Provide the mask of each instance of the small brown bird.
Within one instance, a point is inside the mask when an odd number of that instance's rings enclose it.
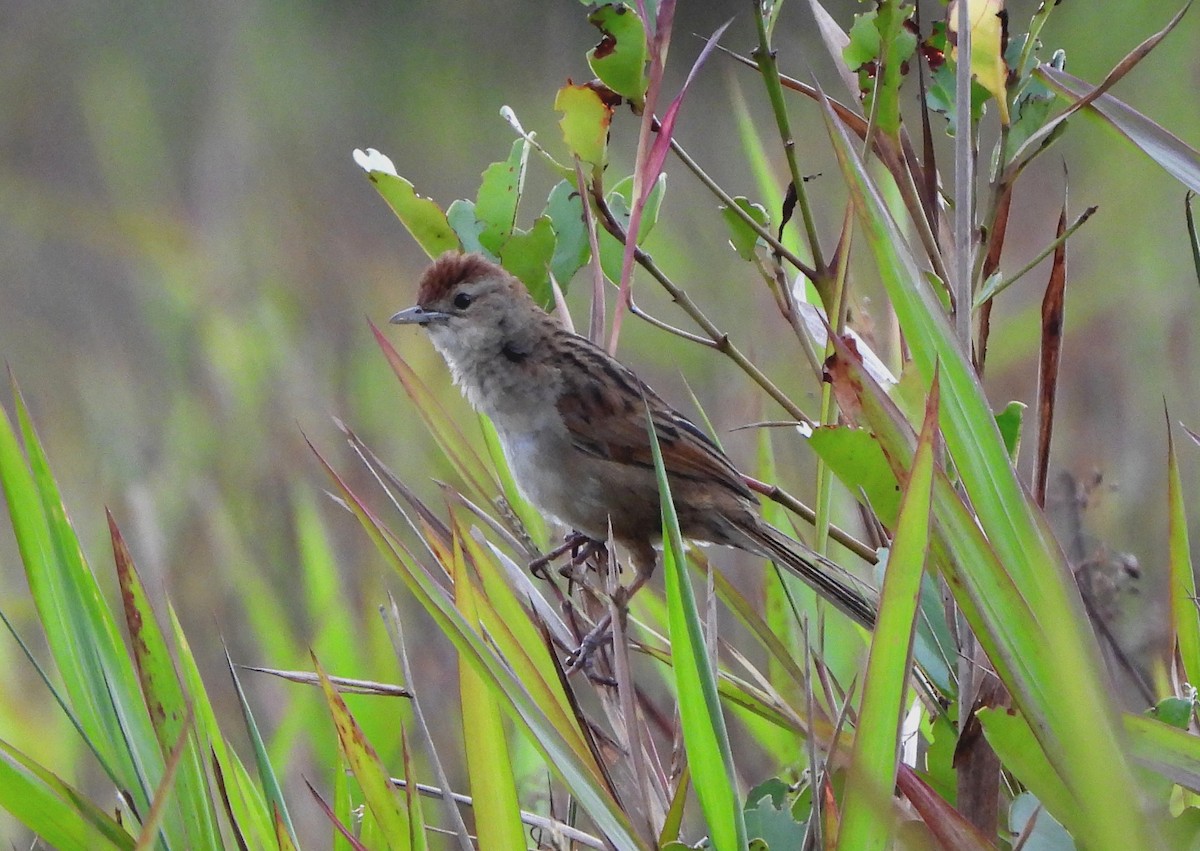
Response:
[[[394,314],[390,323],[423,325],[469,402],[493,421],[517,484],[534,506],[599,542],[611,535],[628,550],[637,573],[631,593],[651,575],[662,535],[659,493],[646,422],[647,406],[657,434],[682,534],[694,540],[732,546],[770,559],[790,569],[851,618],[869,629],[874,624],[876,608],[848,572],[761,520],[753,494],[729,459],[694,425],[666,403],[628,369],[590,341],[571,332],[537,305],[519,279],[480,255],[449,252],[436,259],[420,279],[417,305]]]

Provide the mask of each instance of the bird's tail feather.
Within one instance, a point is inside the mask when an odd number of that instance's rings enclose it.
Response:
[[[796,574],[822,596],[855,621],[870,630],[874,627],[877,614],[877,603],[872,593],[861,590],[867,587],[843,568],[771,526],[761,523],[752,533],[763,555]]]

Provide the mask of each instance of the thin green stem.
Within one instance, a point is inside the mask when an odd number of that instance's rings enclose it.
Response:
[[[651,256],[635,245],[634,256],[638,263],[653,277],[657,280],[680,307],[704,332],[712,342],[712,346],[730,359],[795,419],[810,425],[815,421],[804,412],[730,341],[728,335],[720,330],[695,303],[686,292],[675,284],[657,265]],[[607,205],[600,187],[593,183],[591,194],[605,229],[624,245],[627,236],[626,232]]]
[[[796,156],[795,141],[791,132],[782,86],[774,52],[771,47],[765,19],[755,3],[754,15],[759,37],[759,47],[753,54],[764,81],[783,145],[791,179],[793,185],[817,276],[813,281],[820,281],[827,271],[821,250],[815,223]]]
[[[806,522],[815,525],[816,519],[816,511],[791,494],[776,486],[743,475],[743,477],[752,489],[796,515]],[[878,563],[878,557],[875,550],[865,542],[861,541],[848,532],[835,525],[830,525],[828,536],[866,562],[873,565]]]
[[[782,244],[780,240],[768,229],[756,221],[740,206],[733,199],[682,147],[676,140],[672,139],[670,143],[671,149],[685,166],[728,208],[744,222],[778,255],[789,262],[804,275],[812,280],[816,272]]]
[[[986,288],[979,293],[976,306],[990,299],[994,298],[1034,268],[1051,254],[1090,218],[1097,210],[1096,205],[1087,209],[1060,235],[1051,242],[1034,258],[1010,277],[1002,281],[992,288]]]

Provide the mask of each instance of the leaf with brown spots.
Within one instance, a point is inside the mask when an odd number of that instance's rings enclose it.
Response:
[[[1038,428],[1033,486],[1034,498],[1039,506],[1044,506],[1045,500],[1050,445],[1052,434],[1056,392],[1062,349],[1062,332],[1065,308],[1066,254],[1066,241],[1061,238],[1065,232],[1067,210],[1065,198],[1055,236],[1060,240],[1055,250],[1050,276],[1042,304],[1042,329],[1036,421]]]

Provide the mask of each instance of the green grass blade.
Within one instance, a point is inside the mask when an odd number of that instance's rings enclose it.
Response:
[[[245,723],[246,729],[252,745],[261,786],[265,799],[265,803],[273,814],[273,821],[282,822],[293,841],[296,836],[294,826],[288,810],[281,786],[268,757],[266,747],[237,674],[235,666],[226,651],[225,658],[238,699]]]
[[[406,730],[401,727],[401,756],[406,782],[404,790],[405,803],[410,827],[409,846],[414,851],[428,851],[428,838],[421,796],[417,788],[416,777],[416,769],[412,757]],[[488,847],[483,842],[481,833],[481,849]],[[490,824],[490,821],[480,821],[479,824]],[[519,812],[518,808],[513,812]]]
[[[1086,108],[1102,118],[1178,181],[1194,192],[1200,192],[1200,153],[1158,124],[1111,94],[1103,93],[1088,103]],[[1093,85],[1059,69],[1043,64],[1035,72],[1038,77],[1060,93],[1077,102],[1093,90]]]
[[[399,574],[415,597],[431,616],[444,636],[452,642],[463,661],[474,667],[487,683],[501,695],[500,706],[529,736],[552,771],[563,780],[598,827],[618,849],[639,849],[644,846],[635,837],[624,813],[607,788],[601,770],[586,747],[580,750],[571,733],[553,725],[527,691],[461,616],[442,588],[407,552],[397,539],[378,521],[318,452],[317,457],[334,482],[337,490],[385,559]]]
[[[1147,715],[1138,715],[1126,713],[1122,720],[1131,743],[1131,750],[1138,762],[1194,792],[1200,793],[1200,738],[1188,731],[1166,724]]]
[[[473,499],[477,501],[487,501],[495,491],[494,482],[481,457],[474,451],[457,425],[426,386],[377,327],[372,323],[370,327],[384,355],[442,452],[458,474],[469,487]]]
[[[381,829],[391,847],[401,849],[409,847],[410,828],[406,810],[401,808],[395,791],[374,747],[368,742],[348,709],[344,700],[331,682],[314,654],[312,660],[316,672],[336,729],[339,743],[353,774],[363,793],[366,805]]]
[[[29,463],[23,455],[7,415],[0,418],[0,485],[3,489],[30,590],[71,707],[88,740],[117,785],[129,791],[140,813],[149,809],[151,791],[162,771],[162,759],[132,664],[120,640],[116,624],[92,572],[87,566],[20,392],[14,387],[14,400]]]
[[[245,838],[250,847],[270,847],[275,832],[271,822],[267,805],[261,791],[251,778],[235,752],[230,747],[219,727],[216,715],[202,680],[189,644],[173,608],[169,608],[168,613],[177,655],[180,676],[191,703],[195,728],[199,737],[201,752],[207,754],[212,774],[212,785],[220,789],[233,830]]]
[[[879,615],[872,639],[855,739],[842,822],[838,832],[837,848],[852,851],[884,850],[893,829],[892,789],[895,785],[908,678],[912,667],[914,633],[929,537],[932,491],[934,443],[937,432],[938,398],[936,381],[927,406],[926,419],[900,509],[882,590]]]
[[[719,699],[717,686],[686,567],[682,536],[654,426],[647,408],[647,420],[661,500],[664,536],[663,558],[670,633],[677,693],[685,747],[696,793],[706,820],[714,847],[719,851],[733,851],[747,847],[745,824],[736,787],[736,777],[730,744]]]
[[[31,760],[7,742],[0,740],[0,804],[50,847],[63,851],[99,849],[133,849],[136,841],[110,816],[91,803],[83,795]]]
[[[1028,606],[1032,631],[1017,631],[1015,620],[1003,622],[994,639],[1010,646],[1011,657],[1034,654],[1034,679],[1009,686],[1026,690],[1022,697],[1027,712],[1045,721],[1038,740],[1086,813],[1078,822],[1087,832],[1076,839],[1092,848],[1134,849],[1148,847],[1149,827],[1137,797],[1128,791],[1137,787],[1122,742],[1115,706],[1102,677],[1099,654],[1068,567],[1049,530],[1018,481],[985,396],[969,363],[959,349],[946,317],[849,139],[826,106],[827,125],[860,223],[863,239],[868,244],[917,366],[928,383],[939,367],[943,397],[941,425],[946,445],[987,540]],[[1090,707],[1089,723],[1081,723],[1076,707]],[[962,561],[965,570],[981,567]]]
[[[178,748],[172,792],[178,816],[180,832],[187,848],[218,848],[220,841],[203,761],[192,734],[193,713],[178,677],[165,636],[155,616],[131,555],[111,513],[107,517],[126,620],[143,696],[164,758]]]
[[[1200,614],[1197,609],[1197,594],[1191,556],[1183,491],[1170,423],[1168,418],[1168,506],[1169,528],[1168,532],[1171,620],[1178,652],[1188,683],[1200,683]]]
[[[526,846],[512,762],[510,758],[502,716],[494,693],[469,664],[459,664],[459,681],[466,759],[477,825],[486,825],[488,829],[479,831],[479,851],[519,851]],[[456,547],[454,555],[454,583],[455,601],[466,622],[479,624],[477,593],[466,571],[461,547]],[[410,775],[410,794],[417,795],[411,784],[416,779]]]

